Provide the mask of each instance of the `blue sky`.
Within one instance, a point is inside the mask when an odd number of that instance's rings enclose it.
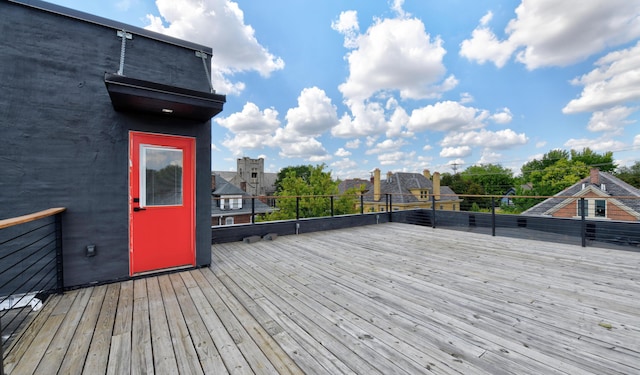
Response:
[[[212,121],[212,170],[235,170],[237,157],[264,157],[266,170],[273,172],[290,165],[325,163],[336,178],[368,177],[371,170],[420,172],[427,167],[430,171],[452,172],[454,163],[459,171],[477,163],[498,163],[517,172],[522,164],[555,148],[580,150],[587,146],[599,152],[611,151],[622,166],[640,159],[640,1],[618,0],[451,0],[447,1],[293,0],[116,0],[112,1],[56,0],[51,2],[213,47],[213,84],[217,92],[228,95],[224,111]]]

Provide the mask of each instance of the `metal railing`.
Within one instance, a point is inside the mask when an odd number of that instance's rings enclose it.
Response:
[[[312,231],[339,226],[330,220],[338,215],[341,219],[341,227],[394,221],[443,228],[463,230],[500,236],[514,236],[539,240],[603,247],[622,246],[630,250],[640,250],[640,197],[625,197],[525,196],[509,197],[485,195],[429,195],[417,197],[413,195],[383,194],[374,202],[360,195],[350,196],[246,197],[244,205],[246,217],[244,221],[235,219],[234,224],[259,225],[255,230],[243,227],[236,230],[244,235],[262,235],[268,232],[281,230],[285,233],[298,233],[302,229]],[[530,206],[543,202],[550,197],[554,203],[548,207],[523,214],[514,209],[513,200],[526,200]],[[214,242],[238,238],[235,234],[223,229],[225,225],[214,226]],[[259,202],[262,210],[266,206],[270,211],[260,211],[255,208]],[[294,230],[287,223],[295,222]],[[323,219],[313,224],[313,218]],[[233,215],[230,209],[224,215]],[[365,218],[372,215],[375,219]],[[274,223],[270,228],[267,224]]]
[[[63,292],[64,285],[62,249],[62,214],[66,208],[54,208],[10,219],[0,220],[0,334],[1,338],[0,353],[0,375],[4,375],[5,348],[9,347],[12,342],[18,341],[19,337],[15,337],[16,333],[24,332],[34,313],[40,310],[48,295]]]

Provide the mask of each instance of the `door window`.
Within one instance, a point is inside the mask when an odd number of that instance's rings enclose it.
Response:
[[[180,206],[183,202],[183,180],[182,176],[183,170],[183,152],[181,149],[144,145],[140,145],[140,157],[141,171],[145,172],[140,174],[140,206]]]

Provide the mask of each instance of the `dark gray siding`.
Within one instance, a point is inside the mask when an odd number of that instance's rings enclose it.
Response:
[[[128,131],[133,130],[197,137],[196,152],[196,239],[197,265],[209,264],[211,236],[210,225],[210,124],[138,114],[121,113],[114,111],[104,84],[104,72],[117,72],[119,66],[121,39],[116,36],[116,29],[5,1],[0,1],[0,218],[13,217],[53,207],[68,207],[63,216],[63,238],[66,287],[128,278],[129,263],[128,244]],[[209,90],[202,62],[191,49],[136,34],[127,43],[124,74],[130,77],[202,91]],[[85,258],[85,247],[90,244],[97,245],[97,257]]]

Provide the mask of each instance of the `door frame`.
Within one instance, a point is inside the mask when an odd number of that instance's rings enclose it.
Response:
[[[196,137],[170,134],[130,130],[128,134],[129,139],[128,156],[128,207],[129,273],[130,276],[134,276],[176,268],[195,267],[196,261],[196,217],[195,219],[197,191],[196,180],[196,149],[197,141]],[[191,192],[190,206],[186,208],[188,210],[189,224],[189,264],[178,264],[171,266],[141,271],[134,271],[134,229],[133,216],[135,211],[134,208],[139,207],[139,202],[134,202],[133,189],[133,183],[137,183],[140,190],[140,172],[135,170],[134,166],[140,167],[140,145],[147,145],[174,148],[175,146],[168,143],[173,140],[189,141],[190,145],[190,153],[183,152],[183,164],[191,163],[190,173],[183,175],[183,181],[190,180]],[[158,142],[147,142],[139,141],[134,147],[134,140],[135,136],[150,137],[155,138]],[[133,162],[134,151],[138,153],[138,159],[137,164]],[[137,152],[133,148],[138,147]],[[163,138],[167,143],[162,142]],[[184,183],[183,186],[188,184]]]

